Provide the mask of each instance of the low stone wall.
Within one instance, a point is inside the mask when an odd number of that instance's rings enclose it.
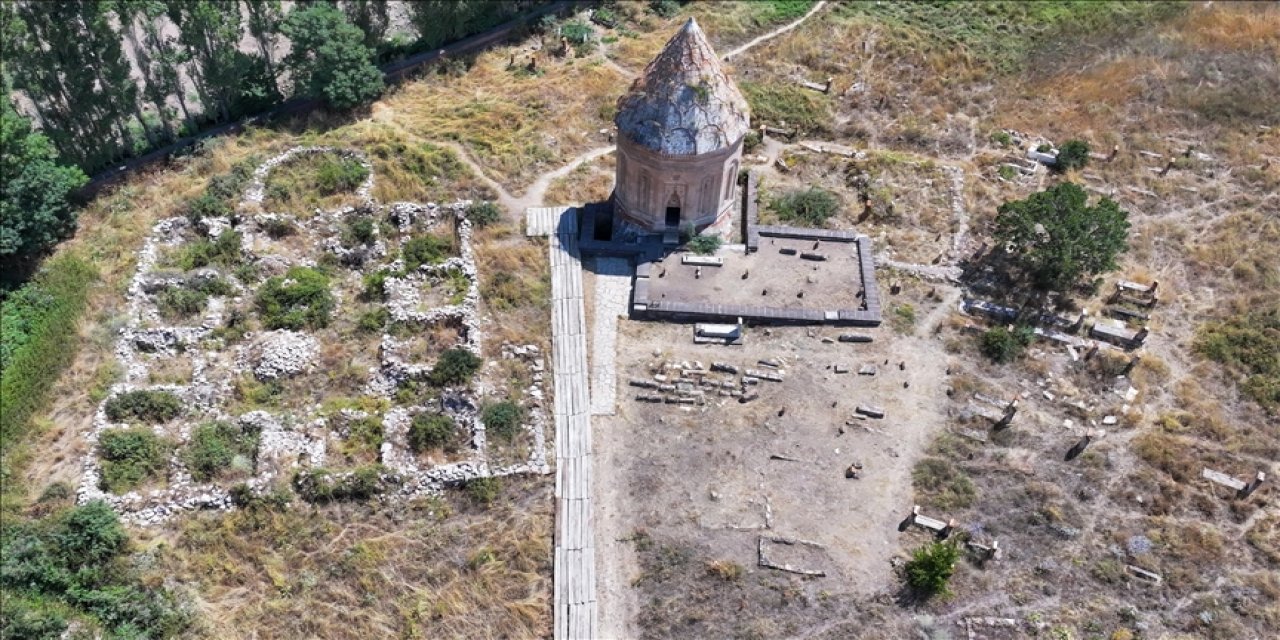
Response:
[[[639,319],[708,322],[718,321],[735,322],[739,319],[752,324],[860,326],[869,327],[879,326],[881,322],[881,303],[874,271],[874,261],[869,237],[855,235],[851,241],[856,242],[859,255],[863,308],[826,310],[756,305],[733,305],[651,299],[650,294],[650,280],[651,264],[643,261],[637,264],[632,303],[632,316]],[[811,236],[791,235],[786,237],[805,239],[819,239]],[[784,228],[795,234],[809,229]]]
[[[197,225],[177,216],[156,222],[140,250],[135,274],[126,293],[127,311],[115,348],[124,375],[97,407],[91,428],[84,435],[90,447],[82,459],[82,475],[76,491],[78,501],[104,500],[130,524],[155,524],[189,510],[232,508],[231,485],[224,480],[195,481],[182,454],[197,425],[220,420],[259,433],[254,469],[243,483],[252,494],[270,491],[284,474],[325,465],[327,446],[343,436],[344,422],[369,417],[363,411],[344,410],[325,416],[317,408],[236,411],[234,381],[242,379],[275,380],[317,370],[319,343],[311,333],[285,330],[252,332],[231,343],[216,333],[233,307],[243,308],[255,292],[239,282],[239,276],[211,266],[184,274],[159,268],[161,253],[198,238],[214,238],[232,226],[232,219],[207,217]],[[371,172],[356,192],[362,207],[320,211],[304,219],[279,213],[237,214],[235,228],[241,235],[240,255],[265,276],[283,274],[291,265],[312,266],[326,253],[344,260],[352,251],[337,241],[343,218],[358,211],[392,220],[401,235],[408,235],[414,227],[453,223],[460,253],[438,265],[423,265],[413,272],[386,278],[384,308],[392,319],[420,326],[446,322],[458,326],[463,348],[480,355],[479,276],[471,246],[472,224],[468,219],[469,200],[445,205],[409,203],[380,204],[371,197],[374,175],[367,159],[357,151],[327,147],[297,147],[259,165],[240,204],[257,205],[263,202],[266,178],[272,169],[302,154],[332,153],[356,159]],[[502,345],[503,359],[517,359],[529,369],[533,382],[515,400],[527,411],[523,428],[534,440],[527,458],[499,466],[488,460],[486,428],[480,415],[481,381],[443,394],[440,410],[469,434],[471,445],[464,459],[433,465],[418,460],[408,447],[407,432],[413,417],[428,408],[397,404],[381,417],[385,438],[377,459],[384,466],[382,500],[437,493],[444,487],[481,477],[550,472],[545,429],[544,356],[535,345]],[[162,488],[114,494],[103,489],[98,444],[102,433],[130,425],[110,421],[104,407],[114,396],[136,390],[165,391],[182,401],[183,415],[167,423],[145,427],[175,441]],[[193,319],[176,322],[160,316],[153,298],[163,288],[190,278],[222,276],[229,284],[230,293],[211,295],[206,309]],[[429,363],[408,360],[399,353],[400,341],[384,332],[378,351],[378,365],[369,369],[361,395],[392,401],[399,381],[429,372]],[[289,218],[307,249],[293,258],[254,250],[255,241],[269,237],[266,224]],[[427,280],[456,271],[467,280],[460,302],[423,309],[420,293]],[[166,361],[181,357],[190,358],[190,383],[158,384],[149,375]],[[365,250],[370,257],[387,258],[380,227],[374,226],[375,241]],[[364,276],[380,269],[400,274],[404,263],[399,258],[379,267],[353,267]],[[336,470],[331,477],[338,480],[350,472]],[[333,292],[337,306],[343,303],[340,290]]]

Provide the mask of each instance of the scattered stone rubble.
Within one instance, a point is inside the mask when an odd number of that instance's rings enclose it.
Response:
[[[761,381],[782,382],[786,375],[783,361],[779,359],[759,362],[767,369],[752,369],[724,362],[712,362],[709,369],[700,361],[659,362],[649,365],[650,378],[631,378],[627,384],[639,390],[635,398],[641,402],[686,405],[705,405],[710,398],[736,399],[742,404],[759,398],[758,386]]]
[[[155,431],[179,443],[171,457],[165,488],[114,495],[100,489],[101,466],[95,445],[103,431],[127,426],[109,422],[102,402],[95,415],[76,499],[80,502],[102,500],[113,506],[127,522],[148,526],[193,509],[228,509],[233,507],[229,488],[216,482],[194,483],[181,455],[195,425],[214,420],[228,421],[259,435],[256,470],[244,483],[251,492],[261,492],[298,469],[324,466],[329,448],[353,418],[368,417],[365,413],[347,409],[326,418],[316,405],[304,411],[275,413],[259,410],[230,415],[232,380],[248,374],[265,383],[313,370],[321,347],[311,334],[283,330],[244,335],[244,343],[229,347],[215,334],[229,305],[242,307],[250,295],[231,275],[208,268],[184,274],[157,271],[160,250],[179,246],[196,232],[215,237],[233,226],[241,235],[241,248],[247,258],[264,276],[280,275],[293,266],[315,266],[314,258],[327,251],[352,268],[386,255],[385,239],[379,236],[367,246],[351,249],[339,240],[344,219],[353,214],[386,215],[403,235],[455,219],[460,255],[437,265],[426,265],[402,278],[387,278],[388,311],[393,320],[418,324],[457,323],[464,349],[481,354],[478,274],[471,246],[472,225],[466,217],[469,200],[446,205],[409,203],[377,204],[370,195],[373,184],[372,163],[357,151],[325,147],[298,147],[273,158],[256,169],[241,206],[262,204],[266,177],[273,168],[302,154],[333,153],[357,159],[371,174],[356,192],[363,205],[322,212],[304,220],[280,213],[263,213],[245,218],[203,220],[197,230],[182,216],[158,221],[139,252],[137,270],[127,292],[127,319],[117,341],[116,354],[124,371],[123,381],[111,387],[107,398],[138,389],[166,390],[181,398],[185,414],[172,424],[154,425]],[[425,466],[408,447],[407,434],[412,418],[426,407],[394,405],[396,385],[407,377],[424,375],[431,366],[403,358],[398,340],[384,334],[377,367],[371,368],[365,392],[394,402],[383,418],[384,441],[378,459],[387,469],[382,484],[399,488],[382,498],[438,493],[442,488],[479,477],[548,472],[544,356],[536,345],[503,345],[502,355],[526,362],[533,381],[520,398],[533,444],[528,461],[495,468],[488,463],[485,433],[475,388],[446,391],[439,408],[472,436],[464,459],[437,466]],[[221,276],[232,285],[232,295],[212,298],[195,326],[173,326],[160,318],[152,298],[166,287]],[[299,234],[309,238],[313,255],[293,259],[254,251],[271,226],[288,219]],[[469,282],[461,304],[421,309],[421,289],[430,280],[457,271]],[[149,372],[162,361],[180,356],[191,358],[192,380],[188,385],[150,385]],[[230,375],[212,383],[207,375],[214,361],[230,362]],[[398,260],[382,269],[402,269]],[[219,349],[233,358],[221,359]]]
[[[252,369],[255,377],[262,382],[295,375],[307,369],[312,363],[319,350],[319,344],[315,338],[307,334],[285,330],[276,330],[258,336],[257,343],[250,349],[253,353]]]

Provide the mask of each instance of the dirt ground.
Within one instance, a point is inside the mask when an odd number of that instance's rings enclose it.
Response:
[[[938,358],[926,325],[915,335],[896,335],[888,326],[868,331],[876,340],[869,344],[827,343],[841,331],[831,328],[754,328],[741,347],[693,345],[689,326],[621,320],[617,366],[621,385],[630,377],[648,377],[654,364],[681,360],[718,361],[758,369],[760,359],[782,360],[783,383],[760,381],[760,398],[743,405],[733,398],[715,397],[702,407],[639,403],[633,387],[620,387],[617,416],[595,418],[598,566],[602,637],[641,637],[636,618],[644,604],[644,576],[636,539],[660,539],[682,547],[714,549],[713,562],[739,566],[748,577],[779,572],[758,566],[757,547],[760,536],[796,538],[819,543],[822,549],[772,546],[769,557],[776,562],[826,572],[826,577],[803,579],[803,588],[815,597],[866,596],[894,589],[891,561],[899,546],[898,524],[911,507],[911,470],[943,418],[946,361]],[[854,409],[863,403],[885,409],[885,419],[855,420]],[[845,479],[845,469],[856,460],[864,466],[861,479]],[[856,373],[864,363],[877,366],[874,377]],[[708,602],[708,607],[731,611],[734,602]],[[834,365],[848,366],[849,373],[835,374]]]

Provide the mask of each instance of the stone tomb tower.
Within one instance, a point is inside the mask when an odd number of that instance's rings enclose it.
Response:
[[[617,102],[617,168],[614,198],[615,210],[620,218],[655,233],[692,226],[697,231],[730,217],[736,209],[737,180],[744,137],[749,128],[748,105],[695,21],[690,19]]]

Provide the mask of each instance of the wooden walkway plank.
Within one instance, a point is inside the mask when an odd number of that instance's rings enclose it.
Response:
[[[594,638],[597,618],[596,603],[594,536],[591,493],[591,446],[586,331],[582,272],[577,247],[577,209],[565,207],[528,209],[526,213],[528,235],[548,235],[552,282],[552,349],[556,462],[556,515],[553,572],[554,637],[558,640]]]

